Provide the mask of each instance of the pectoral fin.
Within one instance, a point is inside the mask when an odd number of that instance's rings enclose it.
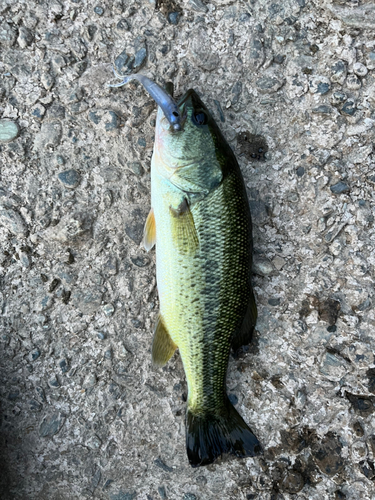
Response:
[[[195,252],[198,247],[199,241],[194,221],[194,219],[189,206],[186,200],[184,200],[177,209],[170,207],[170,211],[172,219],[172,234],[173,240],[179,252],[185,254],[190,254]]]
[[[151,209],[146,220],[142,242],[143,246],[147,252],[151,250],[155,244],[156,242],[156,230],[155,219],[153,209]]]
[[[152,349],[152,360],[153,364],[160,367],[165,365],[172,356],[177,348],[177,345],[173,341],[170,336],[163,322],[161,315],[159,315],[156,325],[155,329],[153,342]]]
[[[251,292],[251,297],[248,304],[247,309],[240,328],[235,334],[232,340],[232,348],[236,354],[242,347],[250,344],[252,339],[254,328],[256,324],[257,316],[257,309],[253,292]]]

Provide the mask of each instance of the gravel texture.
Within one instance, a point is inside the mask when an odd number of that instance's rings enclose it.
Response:
[[[70,500],[92,498],[106,500],[375,499],[375,366],[374,362],[375,180],[375,4],[368,0],[286,0],[282,2],[215,0],[117,0],[92,3],[82,0],[0,1],[0,495],[2,500]],[[153,251],[148,256],[139,245],[150,202],[150,168],[155,122],[155,104],[137,82],[115,90],[105,86],[113,79],[112,64],[124,75],[138,70],[162,84],[173,80],[178,94],[192,87],[201,94],[238,157],[246,181],[254,222],[254,285],[259,311],[256,336],[249,350],[238,359],[230,358],[227,394],[258,436],[265,450],[262,458],[222,460],[208,467],[193,469],[187,463],[184,440],[186,384],[181,361],[177,353],[163,370],[150,366],[152,332],[158,309]]]

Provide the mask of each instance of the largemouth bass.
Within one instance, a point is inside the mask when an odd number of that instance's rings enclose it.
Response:
[[[151,166],[151,210],[146,222],[143,243],[148,252],[156,243],[157,284],[160,303],[160,311],[155,330],[152,348],[152,361],[162,367],[179,348],[188,384],[186,423],[186,445],[189,462],[194,467],[209,464],[223,454],[232,454],[238,457],[253,456],[262,453],[259,441],[230,402],[226,393],[226,373],[231,346],[236,350],[249,343],[256,322],[257,312],[251,282],[252,252],[252,226],[246,190],[240,169],[233,153],[206,107],[194,90],[189,90],[177,103],[166,92],[164,97],[155,99],[159,106],[157,116],[154,149]],[[154,83],[140,75],[133,75],[120,85],[132,78],[140,79],[147,90],[148,82]]]

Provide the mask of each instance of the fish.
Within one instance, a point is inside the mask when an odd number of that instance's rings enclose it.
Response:
[[[161,88],[155,93],[155,83],[140,74],[127,76],[117,87],[133,79],[139,80],[147,91],[151,84],[158,107],[153,155],[151,162],[151,209],[144,227],[143,246],[148,251],[156,246],[156,272],[160,309],[155,328],[152,346],[152,362],[159,367],[164,366],[178,349],[182,360],[188,387],[186,418],[186,447],[188,460],[192,467],[206,466],[222,456],[251,457],[261,455],[262,447],[256,436],[231,403],[226,392],[226,374],[231,348],[236,352],[250,343],[257,317],[257,310],[251,282],[252,254],[252,224],[246,189],[240,168],[234,154],[207,108],[195,90],[189,89],[177,102],[172,95]]]

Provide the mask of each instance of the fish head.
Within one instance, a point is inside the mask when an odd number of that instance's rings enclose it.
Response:
[[[222,177],[222,167],[225,162],[225,153],[228,146],[218,127],[207,108],[194,90],[190,89],[180,98],[177,104],[182,118],[181,123],[181,130],[175,131],[160,108],[157,115],[155,139],[155,154],[158,160],[156,167],[163,176],[176,180],[189,178],[192,184],[189,188],[184,181],[184,187],[192,192],[210,189],[219,183]]]

